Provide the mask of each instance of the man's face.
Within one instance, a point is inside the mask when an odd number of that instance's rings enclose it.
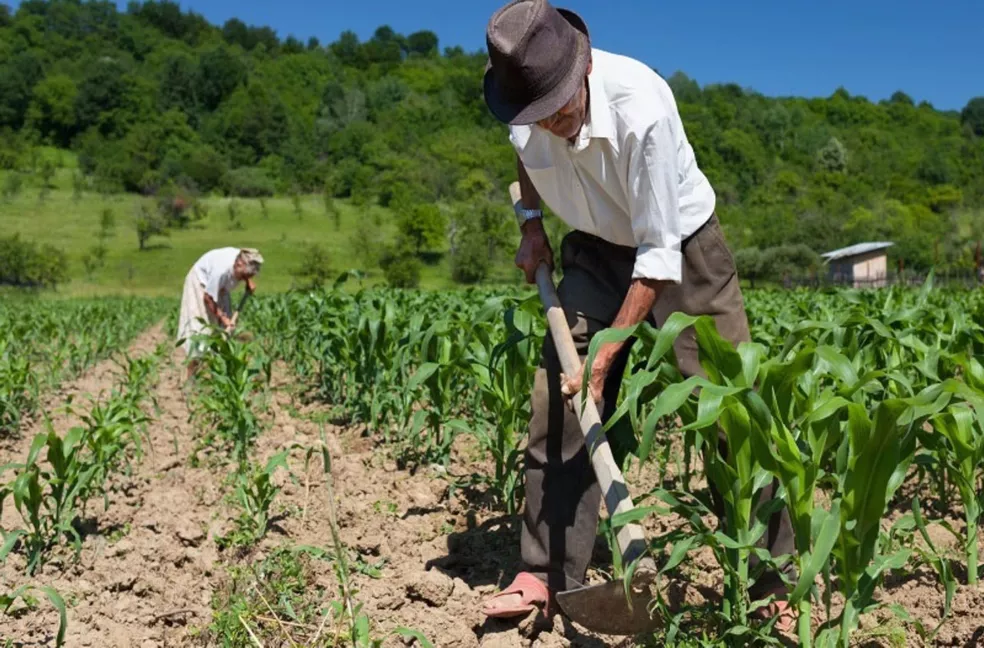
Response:
[[[585,79],[572,99],[552,116],[537,122],[537,125],[562,139],[571,139],[577,135],[586,119],[588,104],[587,80]]]
[[[244,280],[249,278],[249,275],[247,273],[247,265],[241,257],[237,257],[236,262],[235,260],[234,265],[233,272],[235,277],[240,280]]]

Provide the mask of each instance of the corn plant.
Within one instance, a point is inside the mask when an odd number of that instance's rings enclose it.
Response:
[[[24,354],[16,353],[6,340],[0,339],[0,434],[14,433],[19,425],[23,413],[34,411],[39,402],[38,385],[30,359]]]
[[[15,508],[29,528],[4,531],[3,559],[17,541],[22,542],[28,559],[27,568],[29,574],[34,574],[43,565],[46,552],[66,535],[72,539],[77,555],[81,548],[81,538],[73,523],[78,513],[84,508],[87,498],[93,491],[92,484],[99,467],[85,457],[84,428],[77,427],[70,430],[63,439],[50,428],[48,433],[35,436],[25,463],[5,466],[1,474],[9,469],[14,470],[16,476],[0,490],[0,507],[11,496]],[[38,459],[44,449],[47,467],[42,467]]]
[[[136,335],[173,308],[173,301],[165,299],[102,298],[51,302],[0,300],[0,434],[13,434],[24,415],[37,413],[41,393],[65,379],[72,378],[126,345]]]
[[[645,325],[632,330],[604,332],[593,341],[588,367],[599,344],[639,333],[651,351],[641,371],[628,380],[628,392],[615,415],[646,411],[638,456],[647,459],[658,420],[675,413],[685,422],[680,431],[697,430],[703,437],[706,476],[721,492],[725,513],[721,531],[712,534],[700,518],[709,510],[679,494],[658,490],[652,494],[691,521],[694,537],[672,536],[674,551],[668,564],[675,566],[696,541],[711,547],[725,572],[725,596],[722,612],[732,638],[754,636],[747,624],[748,606],[744,596],[754,579],[749,570],[749,555],[754,552],[764,565],[774,561],[754,546],[762,534],[764,520],[779,504],[788,507],[793,522],[799,579],[788,600],[801,612],[798,633],[802,645],[813,645],[809,598],[816,575],[832,568],[846,603],[834,632],[827,627],[816,639],[819,645],[846,645],[861,613],[872,610],[874,591],[886,570],[902,566],[912,553],[908,548],[887,554],[880,551],[880,523],[894,492],[901,484],[914,457],[917,436],[924,422],[941,413],[954,393],[969,394],[971,389],[954,381],[931,387],[908,399],[888,398],[867,407],[864,390],[880,377],[886,386],[905,382],[879,373],[856,374],[848,359],[831,347],[802,346],[778,358],[767,358],[764,346],[744,343],[735,349],[718,335],[711,319],[676,315],[657,332]],[[696,329],[701,362],[708,378],[683,379],[665,360],[680,329],[693,325]],[[835,493],[829,510],[815,507],[814,493],[830,467]],[[755,495],[774,476],[783,484],[780,501],[755,505]],[[726,457],[716,450],[719,427],[729,449]],[[654,386],[658,395],[649,407],[639,407]]]
[[[494,473],[490,481],[492,489],[509,514],[517,513],[522,502],[522,452],[520,445],[528,423],[533,382],[543,331],[537,320],[529,311],[534,305],[529,301],[522,307],[507,308],[500,298],[486,304],[486,309],[496,313],[503,311],[507,335],[505,341],[497,342],[499,330],[491,325],[476,324],[476,340],[470,344],[470,369],[481,395],[482,406],[488,421],[476,421],[474,432],[484,450],[490,454],[494,462]]]
[[[253,342],[242,342],[218,328],[211,326],[207,333],[199,336],[203,343],[204,371],[199,374],[202,388],[198,394],[195,404],[199,412],[213,428],[202,442],[206,445],[210,444],[216,437],[227,446],[231,446],[233,459],[244,473],[249,454],[261,429],[260,423],[253,409],[263,380],[269,380],[271,362],[266,358],[257,358],[258,348]]]
[[[11,615],[11,610],[18,601],[30,604],[31,592],[37,590],[42,592],[59,614],[59,624],[56,636],[55,644],[57,648],[61,648],[64,644],[65,635],[67,628],[67,610],[65,602],[61,595],[54,588],[47,586],[23,585],[8,593],[0,593],[0,606],[5,614]]]
[[[456,432],[469,430],[468,422],[453,418],[455,404],[461,401],[460,395],[466,385],[458,378],[463,372],[464,356],[451,340],[451,330],[447,322],[433,324],[426,332],[421,343],[422,362],[408,381],[406,391],[412,394],[422,387],[426,395],[426,404],[414,413],[402,437],[405,447],[403,451],[410,460],[447,466]]]
[[[116,473],[132,474],[133,461],[142,459],[142,429],[151,419],[133,402],[127,398],[111,398],[103,403],[95,403],[87,414],[81,416],[85,427],[82,438],[87,454],[87,459],[95,468],[89,484],[91,491],[102,491],[104,498],[104,506],[108,507],[108,495],[105,489],[106,482]]]
[[[954,484],[961,500],[967,531],[963,538],[966,555],[967,581],[970,586],[978,583],[979,567],[977,531],[984,497],[981,479],[984,474],[984,431],[981,426],[979,408],[966,403],[955,403],[930,419],[933,433],[921,436],[925,447],[931,451],[931,464],[940,471],[945,470],[948,480]]]
[[[238,471],[235,475],[235,484],[234,499],[243,512],[236,522],[236,531],[231,541],[227,540],[228,544],[243,545],[250,545],[262,539],[269,527],[271,507],[276,496],[281,489],[274,484],[273,477],[279,467],[287,469],[287,452],[281,452],[271,457],[263,468],[251,465],[244,471]]]
[[[115,386],[106,400],[93,402],[88,412],[79,413],[82,424],[71,428],[63,437],[58,435],[47,419],[48,433],[35,436],[24,464],[9,464],[0,468],[0,477],[12,472],[13,478],[0,488],[0,512],[9,497],[27,528],[3,530],[3,546],[0,552],[1,561],[19,542],[28,556],[28,573],[35,573],[43,564],[48,551],[66,537],[71,540],[77,556],[81,548],[81,537],[75,525],[77,518],[85,515],[87,504],[94,496],[103,495],[104,507],[108,507],[107,483],[113,475],[130,466],[132,461],[141,457],[141,428],[150,420],[140,407],[149,389],[149,378],[156,359],[132,361],[122,383]]]

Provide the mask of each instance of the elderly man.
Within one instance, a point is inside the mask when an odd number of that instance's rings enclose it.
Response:
[[[233,314],[231,306],[231,294],[240,281],[245,281],[245,288],[251,295],[256,289],[254,277],[258,274],[263,263],[263,258],[257,250],[250,248],[225,247],[209,251],[202,255],[187,274],[184,285],[178,329],[178,340],[184,340],[183,346],[189,359],[188,377],[192,376],[197,368],[201,348],[191,338],[204,330],[205,320],[230,332],[239,313]]]
[[[539,262],[553,263],[553,254],[541,220],[541,197],[573,230],[561,243],[563,278],[557,289],[583,361],[593,334],[607,327],[627,327],[646,320],[659,326],[673,311],[714,316],[719,332],[736,345],[750,336],[734,261],[715,214],[715,192],[697,164],[668,84],[647,66],[637,60],[591,48],[586,24],[573,12],[554,8],[545,0],[517,0],[495,12],[487,27],[489,62],[484,81],[485,100],[493,115],[508,125],[522,191],[521,242],[515,261],[532,283]],[[581,376],[563,376],[551,338],[547,336],[535,380],[526,462],[526,498],[521,541],[522,571],[512,585],[485,602],[484,613],[498,617],[517,616],[550,603],[550,593],[582,584],[597,532],[600,495],[576,416],[563,401],[580,391]],[[630,343],[602,346],[591,369],[590,390],[606,420],[612,416]],[[764,542],[774,556],[793,552],[793,535],[786,510],[774,515]],[[703,375],[693,329],[680,336],[675,349],[682,373]],[[757,601],[773,593],[782,598],[786,586],[772,573],[752,592]],[[770,613],[786,613],[788,605],[780,599]]]

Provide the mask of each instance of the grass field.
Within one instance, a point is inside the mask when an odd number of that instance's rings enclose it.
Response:
[[[4,235],[18,233],[27,240],[54,245],[68,253],[72,280],[57,289],[58,296],[94,296],[110,294],[127,294],[153,296],[179,296],[184,276],[199,256],[210,249],[227,246],[256,247],[265,257],[265,266],[258,280],[259,291],[282,292],[297,284],[291,272],[298,266],[306,245],[318,243],[328,251],[334,273],[356,268],[364,273],[364,285],[380,284],[385,279],[374,259],[382,247],[396,238],[395,214],[390,210],[378,206],[358,207],[341,200],[335,202],[341,214],[338,222],[326,215],[322,196],[310,195],[301,197],[302,213],[299,217],[289,196],[266,199],[266,215],[259,199],[204,197],[209,216],[185,230],[172,230],[169,236],[149,239],[146,250],[139,250],[133,219],[142,197],[130,194],[105,196],[88,190],[77,200],[73,190],[74,158],[65,152],[59,158],[60,167],[53,182],[56,188],[39,200],[40,181],[29,177],[20,193],[12,199],[0,199],[0,230]],[[84,270],[83,257],[97,242],[101,215],[106,208],[113,210],[115,230],[108,240],[105,264],[89,274]],[[422,268],[421,289],[439,289],[453,287],[447,257],[443,256]],[[490,283],[517,283],[521,277],[505,258],[494,270]],[[241,228],[231,228],[230,205],[231,202]],[[5,172],[0,171],[0,187]],[[359,239],[360,226],[365,230]]]

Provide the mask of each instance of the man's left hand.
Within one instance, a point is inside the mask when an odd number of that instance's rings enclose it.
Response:
[[[603,393],[605,383],[609,369],[609,362],[600,357],[596,357],[592,367],[590,378],[588,384],[591,396],[596,404],[600,401]],[[582,364],[581,369],[577,372],[576,376],[569,377],[563,374],[561,376],[561,391],[564,396],[568,398],[572,398],[580,392],[583,379],[584,369]]]

